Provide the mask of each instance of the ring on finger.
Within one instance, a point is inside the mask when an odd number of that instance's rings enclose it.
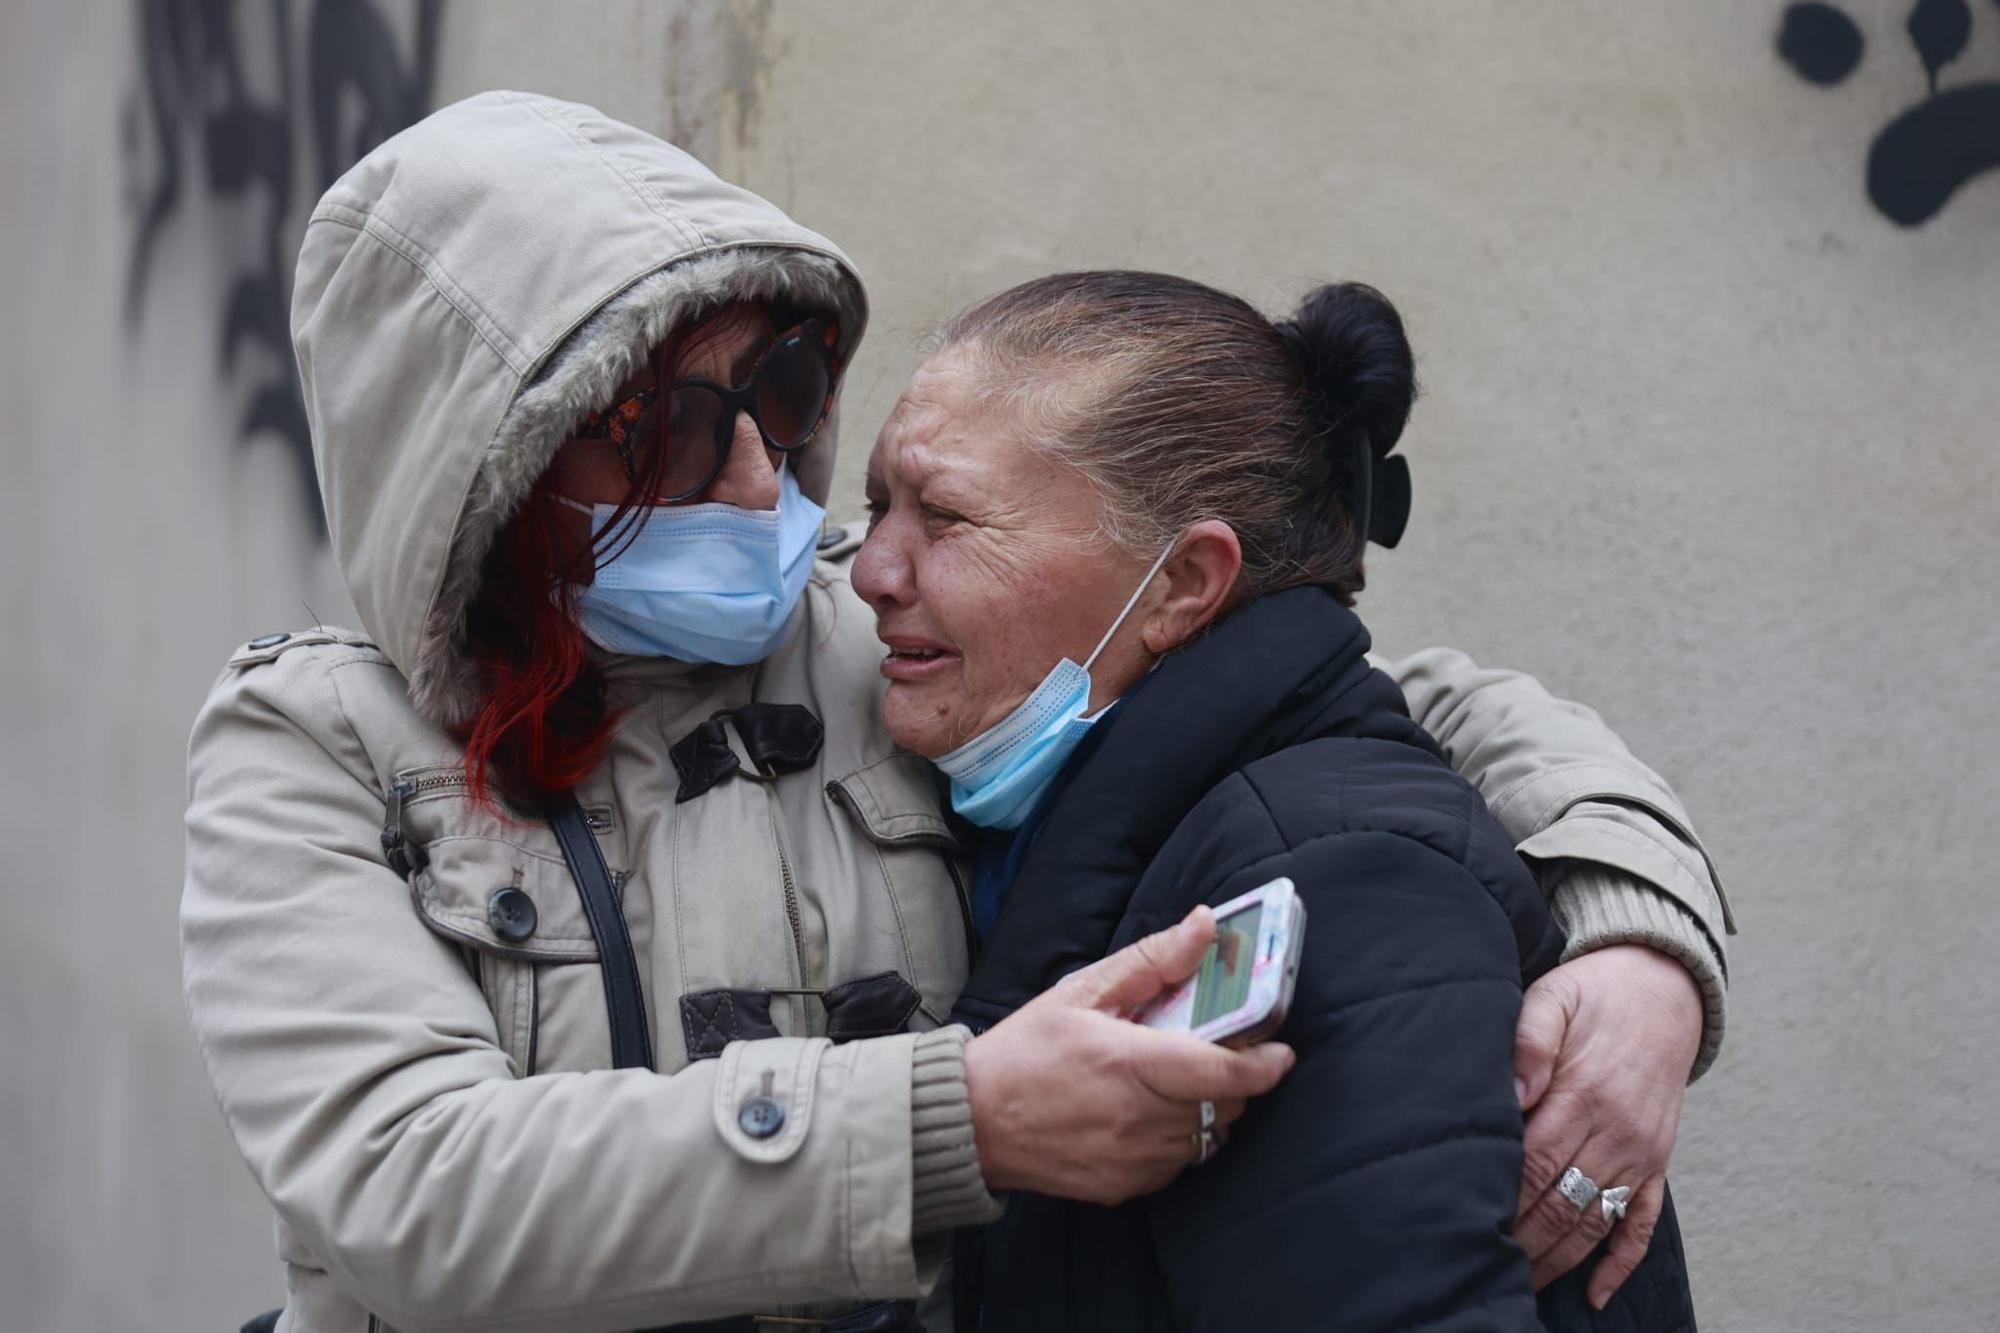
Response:
[[[1593,1202],[1598,1201],[1602,1194],[1595,1182],[1573,1164],[1564,1171],[1556,1184],[1556,1192],[1580,1212],[1586,1212]]]
[[[1196,1165],[1202,1164],[1211,1158],[1220,1147],[1217,1127],[1219,1114],[1213,1100],[1205,1099],[1199,1102],[1199,1126],[1190,1133],[1190,1162]]]
[[[1199,1127],[1190,1133],[1190,1161],[1198,1166],[1213,1157],[1220,1145],[1217,1108],[1212,1100],[1204,1099],[1199,1104]]]
[[[1603,1217],[1608,1221],[1615,1222],[1623,1219],[1626,1214],[1633,1191],[1630,1186],[1617,1186],[1601,1190],[1599,1203]]]

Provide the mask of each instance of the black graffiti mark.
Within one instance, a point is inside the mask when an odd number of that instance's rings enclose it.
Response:
[[[1833,85],[1846,78],[1860,63],[1864,46],[1862,32],[1845,13],[1827,3],[1797,3],[1786,9],[1778,40],[1778,51],[1799,75],[1816,84]]]
[[[313,527],[323,536],[308,428],[288,335],[291,263],[299,238],[293,198],[301,140],[309,135],[318,166],[316,194],[380,141],[423,116],[431,101],[444,0],[415,0],[415,56],[406,67],[389,23],[372,0],[313,0],[304,52],[293,45],[293,0],[268,0],[270,47],[251,58],[268,64],[249,66],[239,39],[238,0],[138,0],[143,91],[127,109],[128,170],[146,174],[138,160],[149,148],[154,160],[138,211],[126,272],[125,310],[128,329],[137,329],[163,234],[193,188],[190,162],[202,163],[199,187],[216,200],[260,207],[262,224],[254,250],[227,255],[233,274],[223,301],[217,376],[233,383],[247,347],[266,351],[238,421],[238,441],[274,434],[288,447]],[[261,66],[275,73],[276,99],[260,103],[245,71]],[[295,59],[306,60],[306,97],[295,90]]]
[[[1959,186],[1983,172],[2000,168],[2000,83],[1986,83],[1947,91],[1920,108],[1923,114],[1907,113],[1882,131],[1870,153],[1868,173],[1870,195],[1885,214],[1904,226],[1915,226],[1939,212]]]
[[[321,2],[314,9],[310,38],[310,95],[321,190],[331,185],[346,168],[390,136],[421,118],[427,111],[434,80],[443,0],[420,0],[416,11],[417,33],[415,63],[407,75],[403,71],[393,35],[373,6]],[[343,93],[358,93],[358,119],[344,127]]]
[[[2000,82],[1979,82],[1939,91],[1938,74],[1966,50],[1973,28],[1973,14],[1966,0],[1917,0],[1904,25],[1927,79],[1928,96],[1899,115],[1877,135],[1867,158],[1867,190],[1877,209],[1900,226],[1915,227],[1934,217],[1963,185],[1986,171],[2000,169]],[[1862,61],[1863,45],[1860,30],[1846,14],[1829,3],[1799,3],[1787,7],[1777,40],[1777,52],[1802,78],[1828,87],[1844,81]]]

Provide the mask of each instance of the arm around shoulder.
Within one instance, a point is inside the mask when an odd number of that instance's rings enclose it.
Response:
[[[1736,928],[1714,867],[1677,796],[1589,707],[1554,697],[1530,675],[1480,666],[1454,649],[1430,648],[1397,660],[1376,662],[1401,685],[1413,716],[1441,745],[1449,761],[1474,785],[1524,857],[1529,857],[1570,940],[1569,957],[1614,944],[1641,943],[1660,950],[1688,968],[1703,996],[1706,1018],[1697,1075],[1713,1061],[1724,1031],[1727,983],[1725,940]]]

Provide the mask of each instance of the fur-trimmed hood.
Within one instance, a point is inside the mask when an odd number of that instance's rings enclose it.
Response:
[[[867,299],[851,261],[836,247],[757,196],[722,181],[683,151],[586,106],[523,93],[488,92],[442,109],[376,148],[329,189],[310,218],[297,270],[291,324],[333,550],[365,629],[409,679],[412,700],[426,717],[447,727],[467,717],[478,683],[463,647],[464,614],[492,541],[583,415],[600,407],[672,326],[728,300],[778,298],[839,313],[845,360],[864,331]],[[823,502],[832,476],[832,425],[794,461],[804,491]]]

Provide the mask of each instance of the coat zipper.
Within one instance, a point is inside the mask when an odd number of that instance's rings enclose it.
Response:
[[[786,913],[794,946],[798,984],[803,988],[813,983],[808,974],[802,918],[796,886],[774,804],[768,807],[774,846],[778,855]],[[806,1018],[802,1002],[797,1016],[802,1020]],[[805,1032],[809,1025],[801,1022],[801,1033]]]
[[[447,790],[465,790],[471,785],[461,769],[427,771],[421,770],[397,774],[389,795],[392,826],[399,828],[402,806],[426,794]],[[611,830],[615,823],[611,807],[603,805],[583,806],[586,823],[593,832],[602,834]]]
[[[405,799],[411,799],[426,792],[448,788],[468,786],[467,780],[460,771],[442,771],[426,773],[405,777],[400,776],[396,785],[407,792]]]
[[[397,774],[387,796],[387,814],[380,836],[380,844],[386,863],[406,880],[429,862],[423,847],[410,841],[404,827],[404,806],[427,792],[468,786],[462,772],[445,771],[419,772]]]

